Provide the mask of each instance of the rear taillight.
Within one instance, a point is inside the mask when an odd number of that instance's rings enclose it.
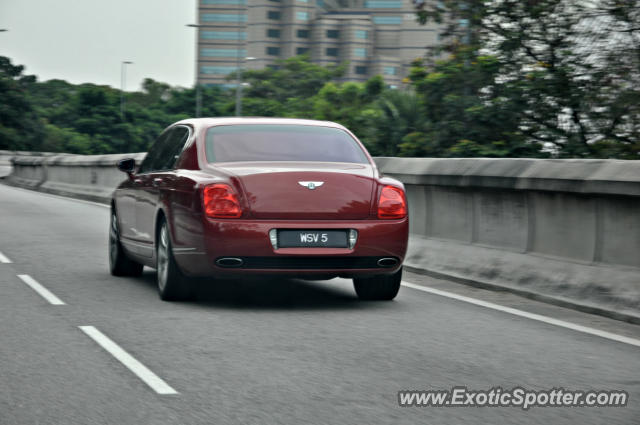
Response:
[[[242,210],[237,196],[232,187],[226,184],[214,184],[204,187],[203,194],[203,204],[205,215],[212,218],[239,218],[242,214]]]
[[[407,213],[407,209],[406,198],[403,190],[393,186],[384,186],[381,191],[378,206],[378,218],[383,219],[400,219],[406,217]]]

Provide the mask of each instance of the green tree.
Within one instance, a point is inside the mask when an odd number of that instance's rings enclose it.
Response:
[[[339,83],[329,82],[324,85],[317,95],[312,98],[313,104],[313,119],[338,122],[351,130],[369,148],[373,147],[375,133],[374,124],[381,116],[374,102],[375,96],[372,89],[375,85],[375,79],[373,83],[357,83],[353,82]]]
[[[36,77],[23,74],[24,67],[20,65],[13,65],[8,58],[0,56],[0,149],[9,150],[36,150],[40,148],[43,129],[36,112],[27,95],[28,89],[36,83]]]
[[[439,2],[429,1],[419,4],[418,16],[422,22],[433,21],[440,23],[443,42],[435,54],[453,54],[452,58],[445,59],[462,67],[465,73],[474,73],[472,63],[488,52],[496,61],[492,77],[483,87],[473,87],[473,81],[466,81],[466,93],[483,102],[476,102],[481,111],[487,100],[499,92],[512,120],[517,124],[517,130],[526,137],[522,140],[532,144],[543,144],[547,151],[559,156],[582,157],[612,156],[638,158],[640,58],[638,33],[640,22],[637,5],[630,1],[601,0],[590,2],[579,0],[541,0],[531,1],[499,0],[491,2],[445,0]],[[490,141],[472,136],[464,138],[485,146]],[[450,93],[456,97],[456,87],[450,86]],[[470,127],[475,127],[476,121],[469,121]]]
[[[308,56],[304,55],[278,60],[275,65],[258,70],[244,71],[243,80],[248,86],[244,89],[243,102],[244,115],[273,116],[310,117],[312,113],[313,103],[310,99],[318,93],[326,83],[339,77],[344,73],[345,65],[324,67],[310,62]]]

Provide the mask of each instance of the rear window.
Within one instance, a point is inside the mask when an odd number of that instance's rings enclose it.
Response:
[[[257,124],[242,124],[240,125],[225,125],[212,127],[207,130],[206,139],[206,153],[208,162],[273,161],[307,161],[330,162],[369,163],[366,156],[356,141],[346,132],[338,128],[301,125]]]

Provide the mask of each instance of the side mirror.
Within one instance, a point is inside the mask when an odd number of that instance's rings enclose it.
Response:
[[[119,161],[118,160],[117,167],[119,170],[128,174],[132,174],[134,172],[136,164],[135,163],[135,159],[131,158],[127,158]]]

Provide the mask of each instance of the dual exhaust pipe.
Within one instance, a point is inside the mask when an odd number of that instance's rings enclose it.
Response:
[[[229,268],[234,268],[241,267],[244,263],[244,262],[241,258],[231,257],[221,257],[216,260],[216,264],[220,267]]]
[[[220,257],[215,262],[217,266],[225,268],[238,268],[244,266],[244,260],[240,258],[234,257]],[[387,268],[392,267],[398,264],[398,259],[390,257],[386,257],[384,258],[380,258],[377,262],[378,267]]]
[[[382,258],[377,261],[377,265],[380,267],[392,267],[398,264],[398,259],[390,257],[386,257],[388,258]]]

